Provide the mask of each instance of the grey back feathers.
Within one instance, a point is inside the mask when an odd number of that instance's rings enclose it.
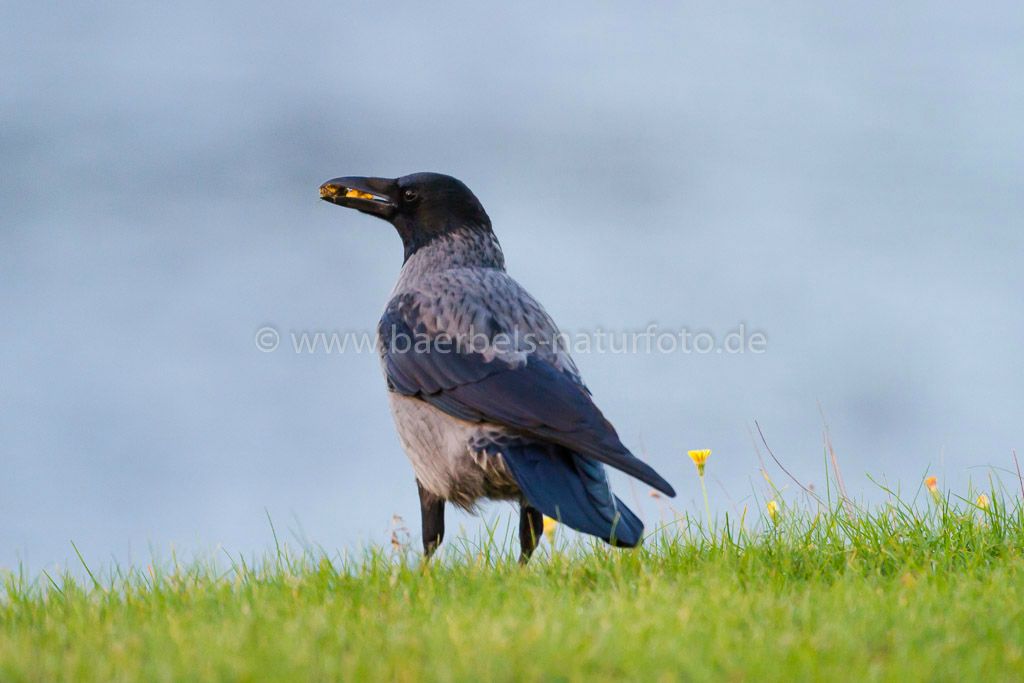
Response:
[[[667,493],[673,489],[651,468],[633,456],[592,401],[574,363],[562,346],[556,326],[538,302],[500,268],[450,264],[465,264],[475,257],[493,261],[493,252],[451,235],[437,240],[417,252],[406,263],[393,296],[379,325],[381,359],[391,389],[428,402],[447,414],[466,421],[499,425],[514,432],[554,443],[620,469]],[[433,343],[441,337],[447,342],[443,348]],[[501,252],[495,240],[490,248]]]

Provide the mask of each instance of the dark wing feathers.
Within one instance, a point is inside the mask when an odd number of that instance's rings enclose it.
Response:
[[[529,503],[546,515],[582,532],[596,536],[621,547],[635,547],[642,539],[643,525],[633,512],[611,493],[603,465],[579,456],[555,444],[513,443],[497,445]]]
[[[572,451],[614,467],[671,496],[675,495],[673,488],[648,465],[632,455],[619,439],[614,429],[590,398],[589,392],[575,379],[535,355],[528,356],[525,363],[514,364],[498,358],[488,361],[482,353],[415,342],[412,329],[422,329],[417,308],[397,300],[388,307],[378,329],[378,343],[389,385],[397,392],[425,400],[446,413],[468,421],[497,423],[538,438],[558,444]]]

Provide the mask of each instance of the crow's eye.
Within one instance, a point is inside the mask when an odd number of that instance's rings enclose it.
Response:
[[[403,198],[405,202],[415,202],[418,198],[418,193],[414,190],[410,189],[406,189],[403,193]]]

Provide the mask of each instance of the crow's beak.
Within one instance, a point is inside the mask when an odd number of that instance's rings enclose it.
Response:
[[[343,177],[330,180],[320,186],[320,198],[337,205],[356,209],[362,212],[387,219],[393,215],[396,207],[397,182],[393,179],[358,177]]]

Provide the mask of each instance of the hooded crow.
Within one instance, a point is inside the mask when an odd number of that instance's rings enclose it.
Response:
[[[450,175],[419,173],[395,179],[352,177],[330,179],[320,187],[321,199],[384,219],[394,225],[404,244],[404,263],[377,330],[377,343],[398,435],[415,471],[421,505],[424,552],[428,558],[443,541],[445,502],[471,511],[481,499],[516,500],[520,506],[521,561],[526,562],[536,547],[545,515],[619,547],[634,547],[642,541],[643,523],[610,489],[605,465],[621,470],[671,497],[676,494],[669,483],[625,447],[612,426],[597,408],[554,323],[541,305],[506,272],[503,253],[484,208],[467,186]]]

